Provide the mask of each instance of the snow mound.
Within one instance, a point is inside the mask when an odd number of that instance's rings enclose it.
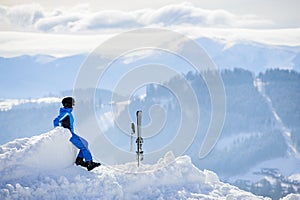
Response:
[[[217,175],[213,172],[207,170],[201,171],[192,164],[190,157],[186,156],[175,158],[172,152],[169,152],[155,164],[151,165],[142,164],[138,169],[136,162],[128,163],[112,166],[102,166],[97,168],[90,172],[83,168],[73,165],[76,151],[68,140],[70,136],[69,131],[61,128],[56,128],[50,132],[30,138],[19,139],[0,146],[0,199],[132,199],[130,200],[139,199],[269,199],[257,196],[220,181]]]
[[[0,146],[0,161],[1,159],[0,171],[3,179],[7,179],[16,178],[23,175],[21,171],[28,171],[30,167],[33,170],[40,170],[59,169],[71,166],[74,162],[76,154],[76,148],[69,141],[71,134],[69,130],[59,127],[51,131],[38,136],[34,136],[30,138],[17,139],[4,145]]]

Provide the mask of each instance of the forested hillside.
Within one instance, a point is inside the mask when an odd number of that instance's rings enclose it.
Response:
[[[298,151],[300,151],[300,75],[298,72],[287,70],[271,69],[273,70],[267,70],[266,72],[259,75],[260,79],[264,82],[266,95],[268,95],[272,102],[272,104],[278,114],[284,125],[288,127],[291,131],[291,137],[295,146],[297,147]]]

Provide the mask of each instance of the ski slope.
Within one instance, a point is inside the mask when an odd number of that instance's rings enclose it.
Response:
[[[265,99],[276,121],[276,126],[280,128],[284,139],[285,139],[286,143],[288,147],[288,155],[292,157],[299,158],[300,158],[300,154],[297,150],[293,144],[291,137],[291,133],[289,129],[285,126],[278,114],[275,108],[273,107],[272,102],[270,98],[266,93],[264,88],[265,86],[262,80],[258,78],[254,81],[254,85],[256,86],[258,90]]]
[[[195,167],[188,156],[183,156],[175,158],[172,152],[168,153],[155,164],[151,165],[142,165],[138,168],[135,162],[114,166],[102,166],[90,172],[73,164],[76,154],[76,150],[69,141],[70,135],[68,129],[56,128],[46,133],[29,138],[17,139],[0,146],[0,199],[134,199],[246,199],[269,199],[262,197],[256,196],[248,192],[241,190],[236,187],[221,182],[215,173],[207,170],[202,171]],[[300,198],[300,195],[290,195],[284,199],[291,199]]]

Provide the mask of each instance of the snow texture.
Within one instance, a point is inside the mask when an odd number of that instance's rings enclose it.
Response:
[[[299,200],[300,198],[300,194],[290,194],[285,197],[281,199],[283,200]]]
[[[234,186],[221,182],[215,173],[207,170],[202,171],[195,167],[188,156],[183,156],[175,158],[172,152],[169,152],[155,164],[151,165],[142,165],[138,168],[135,162],[112,166],[101,166],[90,172],[83,168],[74,165],[76,150],[69,141],[70,133],[67,129],[57,128],[46,133],[29,138],[17,139],[4,145],[0,146],[0,199],[132,199],[130,200],[139,199],[269,199],[262,197],[256,196],[248,192],[241,190]],[[299,199],[299,195],[295,195],[291,194],[285,198],[290,200],[295,199]]]

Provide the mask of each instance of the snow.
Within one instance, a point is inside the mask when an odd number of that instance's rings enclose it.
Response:
[[[7,111],[12,109],[13,107],[18,106],[25,104],[33,103],[40,104],[48,104],[61,102],[61,98],[53,97],[42,97],[44,98],[32,99],[0,99],[0,111]]]
[[[201,171],[192,164],[190,157],[186,156],[175,157],[173,153],[169,152],[154,164],[143,164],[138,168],[136,162],[127,163],[111,166],[101,166],[90,172],[83,168],[74,165],[76,150],[69,141],[70,133],[67,129],[61,128],[55,128],[49,132],[29,138],[17,139],[1,146],[0,147],[0,174],[1,178],[0,183],[0,199],[134,199],[246,199],[269,199],[262,197],[256,196],[248,192],[241,190],[236,187],[220,181],[218,177],[214,172],[207,170]],[[295,199],[300,196],[295,195],[290,195],[285,199]]]
[[[63,128],[57,128],[43,135],[35,136],[29,138],[17,139],[1,146],[0,149],[0,155],[1,163],[0,168],[2,181],[10,180],[15,179],[19,179],[34,172],[55,169],[62,169],[71,165],[72,165],[76,155],[76,150],[74,146],[68,141],[71,136],[71,133]]]
[[[299,200],[300,198],[300,194],[290,194],[285,197],[281,199],[283,200]]]
[[[294,174],[288,177],[290,178],[288,179],[300,182],[300,174]]]

